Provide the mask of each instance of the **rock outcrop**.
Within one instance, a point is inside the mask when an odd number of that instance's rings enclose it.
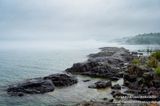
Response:
[[[159,96],[160,94],[159,89],[160,91],[160,77],[158,76],[157,75],[151,68],[147,68],[142,66],[134,65],[130,65],[124,76],[124,86],[127,86],[129,89],[125,92],[135,95],[148,96],[148,97],[152,96],[155,98],[136,98],[136,100],[141,100],[150,101],[155,100],[159,101],[160,100]]]
[[[44,77],[44,80],[51,80],[53,84],[57,87],[64,87],[72,85],[78,82],[78,80],[74,77],[68,76],[70,75],[62,74],[54,74]]]
[[[88,86],[88,88],[93,88],[100,89],[108,87],[111,87],[112,85],[111,81],[99,81],[97,82],[92,85]]]
[[[74,65],[70,68],[66,69],[66,73],[67,72],[74,74],[78,74],[85,75],[93,77],[97,77],[106,78],[113,80],[118,80],[118,79],[123,77],[123,72],[127,66],[131,61],[133,57],[132,58],[132,54],[129,51],[129,50],[123,48],[111,47],[107,47],[103,48],[99,48],[102,50],[98,53],[94,54],[90,54],[89,57],[88,61],[81,63],[80,63],[72,64]]]
[[[114,85],[111,87],[111,88],[115,90],[121,90],[121,86],[118,84]]]
[[[13,96],[23,96],[25,94],[39,94],[49,92],[54,91],[55,87],[51,80],[43,80],[43,78],[33,78],[35,79],[30,79],[20,83],[9,86],[9,88],[7,90],[8,94],[12,95]]]
[[[71,76],[64,74],[52,74],[54,75],[50,75],[43,78],[37,78],[29,79],[23,82],[11,85],[9,87],[7,90],[8,94],[12,96],[22,96],[26,94],[40,94],[48,92],[50,92],[54,91],[55,87],[64,87],[72,85],[78,82],[77,79]]]

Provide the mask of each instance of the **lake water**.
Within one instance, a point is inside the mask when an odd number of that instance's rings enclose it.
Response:
[[[29,95],[22,97],[13,97],[6,94],[5,90],[7,86],[7,85],[20,81],[30,78],[32,78],[49,75],[49,74],[60,73],[66,69],[66,68],[71,67],[73,63],[85,61],[88,54],[98,51],[97,47],[93,47],[95,48],[67,49],[32,49],[0,49],[0,106],[54,106],[57,104],[65,104],[70,106],[70,105],[81,101],[95,99],[100,99],[107,96],[111,96],[109,93],[110,89],[98,90],[94,89],[90,89],[87,87],[89,84],[94,82],[98,80],[99,79],[94,79],[90,82],[85,82],[85,83],[81,80],[87,79],[91,79],[88,77],[77,76],[79,81],[79,83],[69,87],[58,89],[57,89],[53,92],[48,93],[44,94],[33,95]],[[100,46],[114,46],[125,47],[131,50],[135,50],[147,48],[149,46],[137,46],[133,45],[127,46],[129,45],[127,45],[105,44]],[[118,83],[120,82],[116,82],[114,83]]]

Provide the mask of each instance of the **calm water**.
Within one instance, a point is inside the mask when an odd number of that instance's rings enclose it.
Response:
[[[87,77],[78,76],[79,82],[79,83],[72,86],[61,89],[57,89],[53,92],[48,93],[41,95],[29,95],[22,97],[12,97],[8,96],[4,90],[6,89],[6,85],[7,85],[30,78],[38,77],[47,75],[55,73],[61,73],[65,69],[71,66],[72,66],[73,63],[78,62],[85,61],[86,59],[86,55],[98,51],[98,49],[89,49],[61,50],[48,49],[42,50],[37,50],[31,49],[33,50],[15,49],[0,49],[0,106],[54,106],[57,104],[65,104],[70,105],[84,100],[99,99],[107,96],[111,96],[109,93],[110,89],[98,90],[92,89],[88,89],[87,86],[91,83],[96,81],[99,79],[94,79],[90,82],[83,82],[82,79],[91,79]],[[133,50],[141,48],[141,49],[148,46],[136,46],[132,45],[128,46],[124,45],[123,46],[130,49],[131,50]],[[114,45],[117,46],[121,46],[123,45]],[[118,83],[120,82],[116,82],[114,83]],[[122,84],[121,80],[120,81]]]

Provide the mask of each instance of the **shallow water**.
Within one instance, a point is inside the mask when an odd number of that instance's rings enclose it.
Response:
[[[59,50],[49,49],[41,50],[37,50],[31,49],[33,50],[26,49],[28,50],[20,49],[0,49],[0,82],[1,80],[0,87],[0,106],[53,106],[57,104],[64,104],[69,105],[74,104],[81,101],[87,100],[102,99],[103,97],[107,97],[109,98],[111,97],[110,93],[111,89],[110,88],[99,90],[94,89],[90,89],[89,90],[88,85],[95,82],[100,79],[91,79],[93,80],[88,82],[83,82],[84,79],[90,79],[92,78],[87,77],[77,76],[79,81],[79,83],[69,87],[56,89],[54,92],[52,92],[44,94],[33,95],[29,95],[22,97],[16,97],[8,96],[4,90],[6,89],[7,85],[30,78],[41,77],[39,76],[44,76],[55,73],[61,73],[65,69],[72,66],[73,63],[85,61],[88,54],[99,51],[97,50],[99,49],[91,49]],[[105,46],[114,46],[125,47],[131,50],[139,50],[137,49],[148,47],[146,46],[145,46],[123,45],[114,45],[110,44]],[[113,82],[113,84],[118,83],[122,84],[123,80],[118,81],[120,82]]]
[[[41,77],[39,76],[44,76],[55,73],[61,73],[65,69],[72,66],[73,63],[78,62],[85,61],[87,55],[90,53],[97,51],[97,49],[87,50],[89,49],[81,50],[18,50],[13,50],[8,49],[6,50],[0,50],[0,79],[1,83],[0,84],[0,106],[33,106],[38,105],[43,106],[54,105],[57,103],[65,103],[65,104],[79,101],[83,99],[86,100],[87,98],[89,99],[92,97],[89,97],[94,95],[88,95],[91,94],[96,91],[94,90],[88,90],[83,88],[85,88],[85,84],[83,84],[83,81],[78,81],[81,82],[73,86],[61,89],[56,89],[54,92],[48,93],[41,95],[29,95],[24,97],[18,98],[20,97],[12,97],[8,96],[4,90],[5,90],[7,85],[30,78]],[[87,95],[85,99],[82,94],[86,94],[87,92],[88,96]],[[97,96],[98,94],[99,93],[95,94]],[[78,78],[81,79],[81,77]]]

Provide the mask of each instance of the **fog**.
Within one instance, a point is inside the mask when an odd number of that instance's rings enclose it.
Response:
[[[0,0],[0,38],[1,46],[12,45],[17,46],[25,44],[27,45],[32,44],[40,45],[40,44],[60,45],[63,41],[66,46],[68,41],[69,45],[73,44],[73,46],[76,42],[80,45],[85,45],[85,42],[90,42],[90,45],[96,45],[93,43],[98,43],[97,45],[100,46],[109,40],[123,37],[128,36],[132,36],[141,33],[160,32],[160,12],[159,14],[160,6],[160,0],[26,0]]]

